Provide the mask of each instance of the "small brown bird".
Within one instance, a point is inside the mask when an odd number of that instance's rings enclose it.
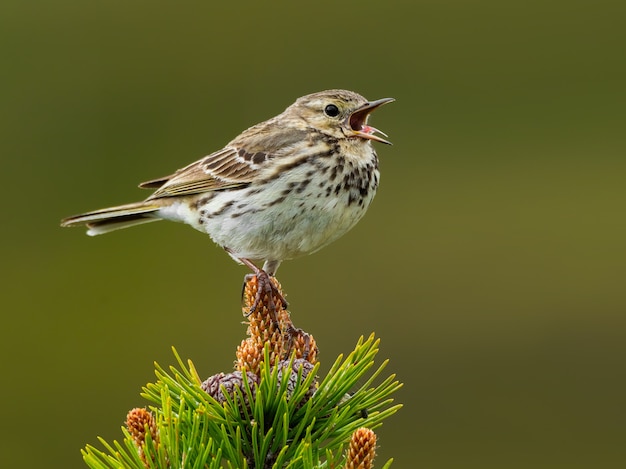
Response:
[[[386,135],[368,124],[369,113],[394,99],[388,98],[371,101],[354,92],[343,90],[328,90],[301,97],[278,116],[249,128],[221,149],[177,171],[172,175],[142,183],[139,187],[157,190],[144,201],[95,211],[67,218],[62,221],[62,226],[86,225],[91,236],[162,219],[186,223],[207,234],[237,261],[248,266],[258,275],[273,276],[282,261],[313,253],[343,235],[361,219],[375,195],[379,180],[378,160],[371,141],[390,143],[376,134]],[[263,271],[254,264],[253,260],[264,260]]]

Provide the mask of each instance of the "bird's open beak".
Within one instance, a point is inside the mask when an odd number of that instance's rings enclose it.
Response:
[[[380,134],[387,137],[385,133],[367,124],[369,116],[376,108],[396,100],[392,98],[384,98],[378,100],[369,102],[362,106],[351,114],[346,120],[345,123],[346,127],[352,130],[354,136],[367,139],[372,140],[391,145],[390,142],[375,134]]]

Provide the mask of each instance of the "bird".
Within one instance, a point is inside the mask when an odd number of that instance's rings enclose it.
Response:
[[[155,191],[143,201],[88,212],[63,219],[60,226],[67,227],[85,225],[88,229],[87,234],[93,236],[141,224],[162,220],[181,222],[207,234],[235,260],[251,269],[265,289],[274,287],[268,279],[275,276],[281,262],[313,253],[345,234],[363,217],[377,190],[380,176],[377,154],[371,142],[390,144],[385,133],[368,124],[370,113],[395,99],[387,98],[369,101],[359,94],[348,90],[332,89],[302,96],[278,115],[247,129],[220,149],[166,176],[141,183],[138,187]],[[263,261],[260,269],[256,263]]]

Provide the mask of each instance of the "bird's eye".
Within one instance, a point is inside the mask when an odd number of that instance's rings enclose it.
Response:
[[[324,109],[324,113],[328,116],[331,117],[335,117],[339,115],[339,110],[337,106],[332,104],[328,104]]]

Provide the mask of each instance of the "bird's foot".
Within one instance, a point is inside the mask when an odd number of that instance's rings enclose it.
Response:
[[[277,314],[277,302],[280,302],[283,310],[287,308],[287,303],[276,282],[271,275],[247,259],[239,259],[254,272],[251,274],[245,275],[242,296],[246,285],[253,277],[256,277],[257,283],[256,293],[253,302],[245,316],[248,316],[259,311],[264,304],[272,316],[273,322],[278,323]]]
[[[312,351],[311,346],[312,339],[311,335],[306,332],[302,329],[294,327],[291,322],[283,333],[285,346],[284,359],[288,357],[295,348],[297,357],[305,360],[309,360],[309,357]],[[317,349],[316,345],[314,349],[315,353]]]
[[[280,302],[283,308],[287,308],[287,302],[276,284],[272,281],[272,277],[263,270],[259,269],[255,273],[246,275],[244,279],[244,286],[252,277],[256,277],[257,281],[257,288],[254,300],[247,313],[246,316],[248,316],[259,311],[263,304],[264,304],[272,315],[274,320],[277,322],[276,313],[277,315],[277,302]]]

